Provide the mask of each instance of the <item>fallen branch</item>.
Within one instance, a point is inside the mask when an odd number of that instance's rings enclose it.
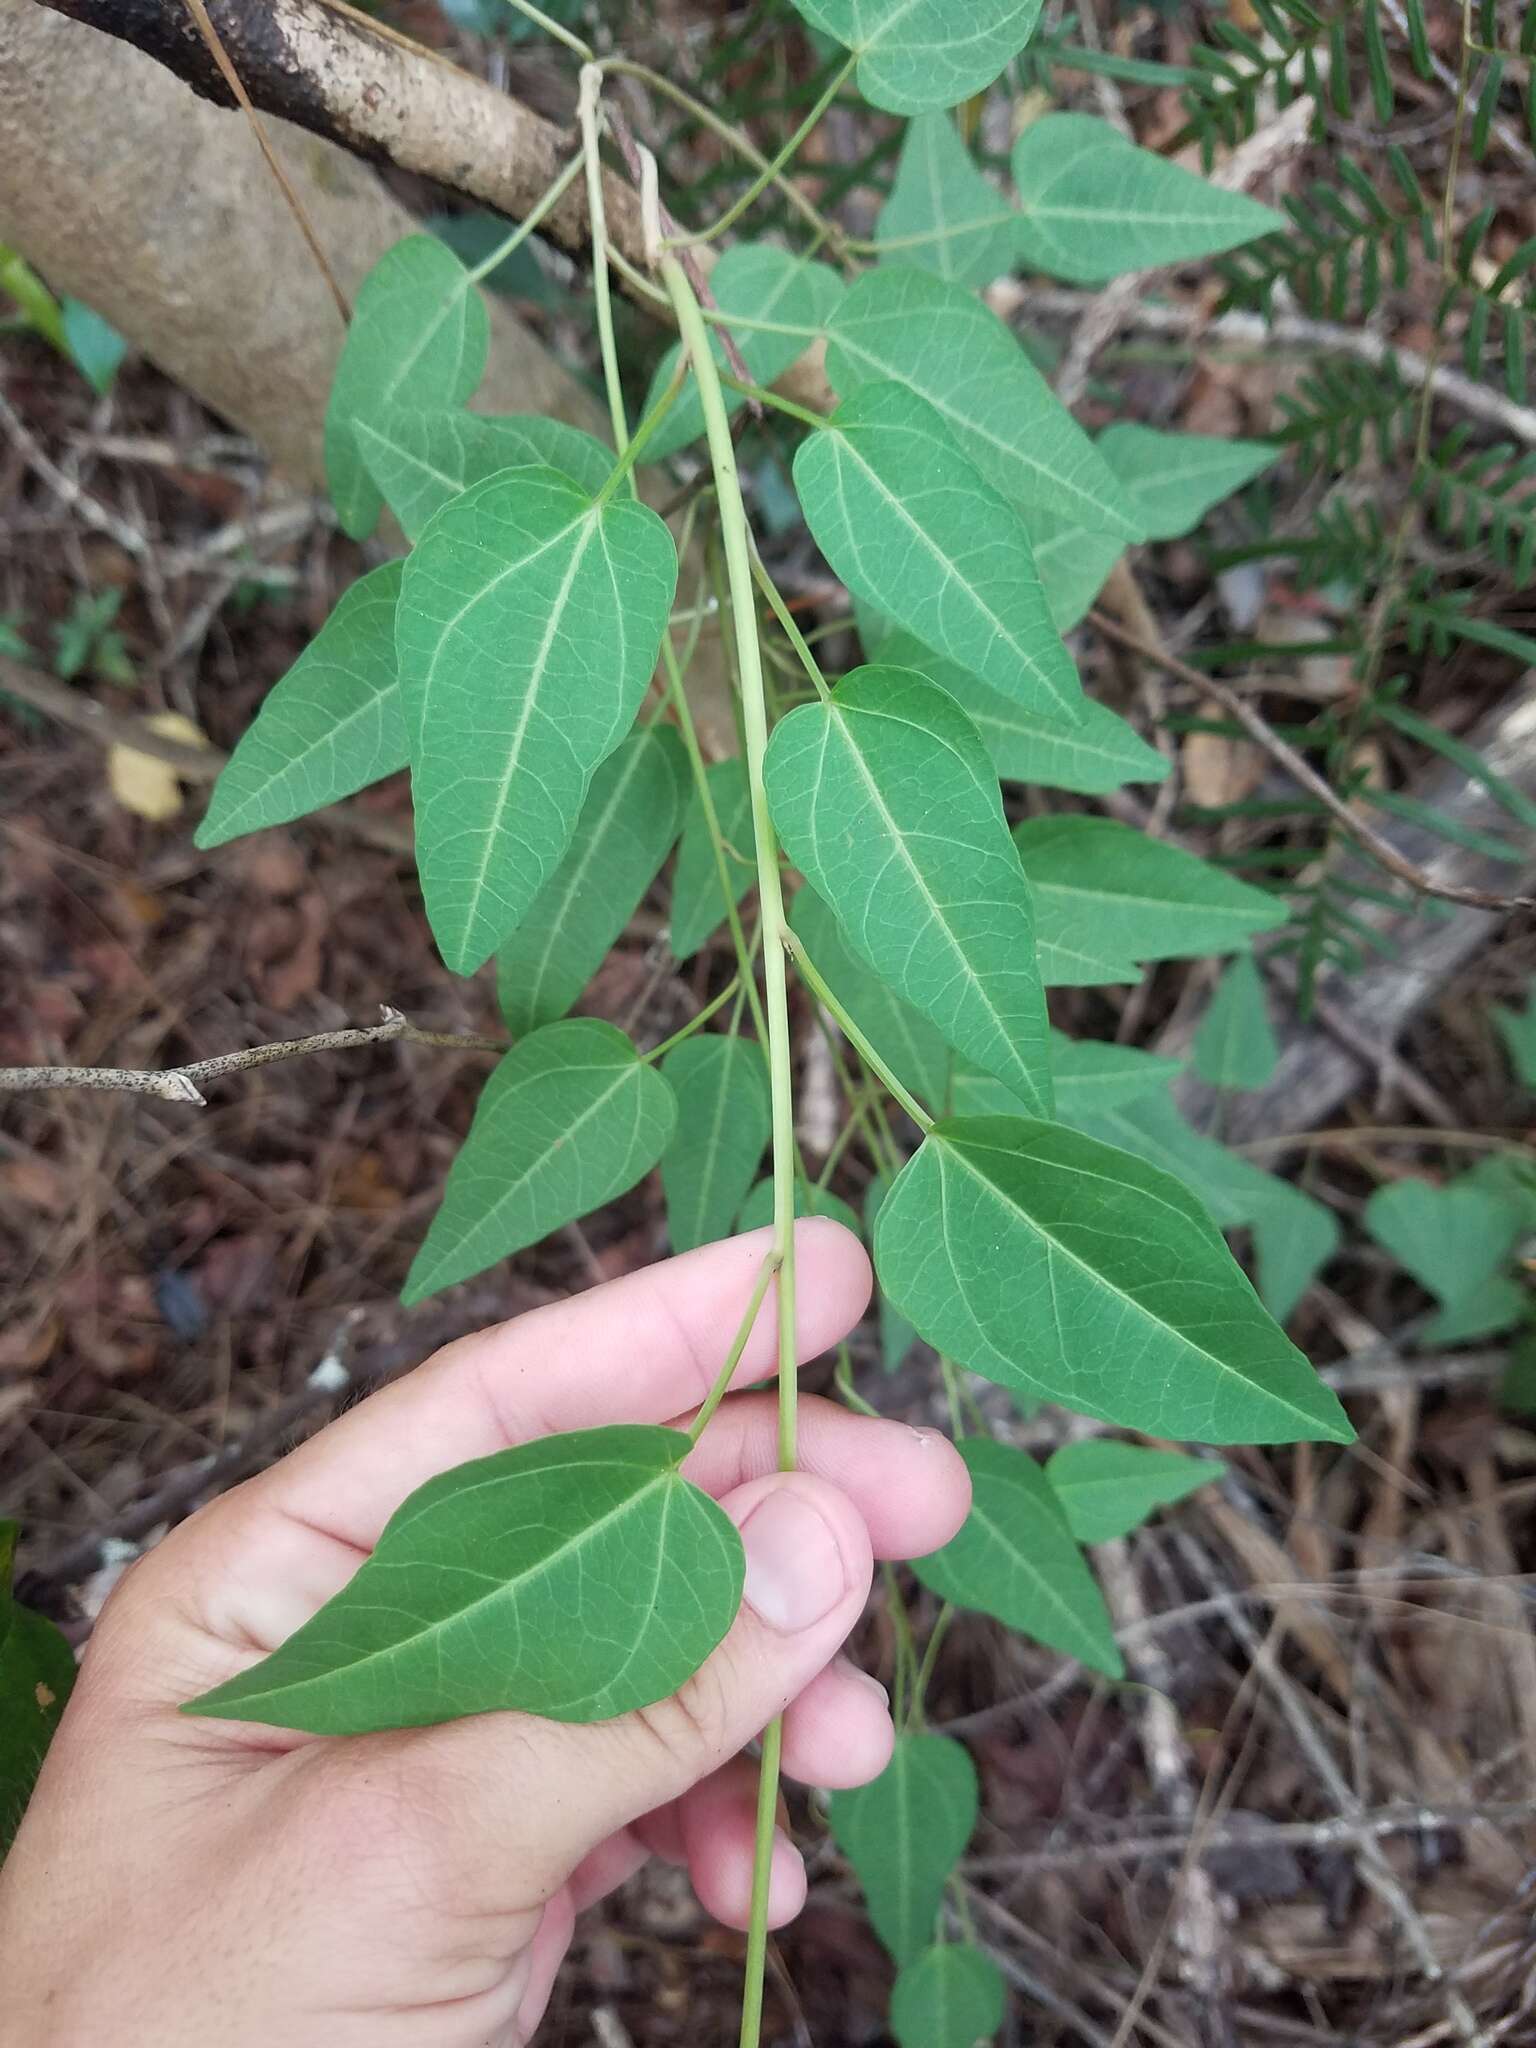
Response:
[[[237,1073],[301,1057],[397,1041],[409,1044],[460,1051],[501,1053],[507,1050],[506,1042],[475,1034],[423,1032],[390,1006],[382,1006],[383,1021],[374,1027],[341,1029],[227,1053],[172,1069],[148,1070],[97,1067],[43,1066],[0,1068],[0,1093],[69,1089],[146,1094],[165,1101],[204,1106],[201,1085]]]
[[[1440,883],[1402,855],[1390,841],[1358,815],[1307,760],[1274,730],[1260,712],[1230,687],[1187,664],[1096,608],[1087,615],[1092,626],[1109,640],[1144,659],[1218,703],[1297,784],[1326,808],[1360,849],[1386,871],[1419,894],[1474,908],[1503,912],[1536,908],[1536,897]]]
[[[1122,313],[1123,325],[1143,331],[1268,350],[1294,348],[1351,355],[1378,369],[1390,359],[1405,383],[1421,389],[1428,382],[1436,396],[1529,445],[1536,445],[1536,410],[1505,397],[1490,383],[1477,382],[1410,349],[1398,347],[1369,328],[1347,328],[1298,314],[1279,313],[1273,318],[1237,309],[1212,316],[1199,304],[1181,305],[1141,299]],[[1103,295],[1066,289],[1018,287],[1019,308],[1033,314],[1080,317]]]
[[[351,10],[340,12],[313,0],[207,0],[211,23],[254,107],[297,124],[368,159],[393,163],[519,220],[552,183],[572,152],[572,135],[524,104]],[[183,0],[39,0],[42,5],[141,49],[214,104],[232,106],[235,97]],[[636,198],[623,180],[604,173],[604,201],[610,237],[632,262],[644,263],[644,243]],[[574,252],[590,246],[586,196],[575,187],[547,215],[542,230]]]

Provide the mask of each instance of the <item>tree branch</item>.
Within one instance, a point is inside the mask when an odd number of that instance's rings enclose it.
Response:
[[[48,1066],[0,1068],[0,1093],[29,1092],[58,1089],[147,1094],[166,1101],[202,1106],[206,1102],[199,1086],[231,1074],[296,1058],[395,1041],[460,1051],[505,1053],[507,1043],[475,1034],[436,1033],[419,1030],[398,1011],[382,1005],[383,1022],[373,1027],[344,1029],[227,1053],[172,1069],[158,1070]]]
[[[207,14],[252,104],[368,158],[420,174],[519,220],[555,178],[575,147],[574,134],[420,46],[385,33],[359,12],[333,10],[318,0],[208,0]],[[38,0],[60,14],[126,41],[168,68],[202,97],[225,107],[235,104],[230,87],[182,0]],[[633,263],[645,262],[637,199],[623,181],[604,172],[605,204],[610,238]],[[589,247],[589,222],[584,195],[574,187],[549,214],[543,229],[573,252]]]

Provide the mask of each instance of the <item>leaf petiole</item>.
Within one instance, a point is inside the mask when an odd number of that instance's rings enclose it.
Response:
[[[783,941],[788,952],[794,957],[798,971],[868,1065],[925,1136],[933,1127],[934,1121],[899,1080],[835,996],[812,962],[798,936],[786,928]]]
[[[739,973],[714,997],[683,1026],[642,1057],[642,1064],[651,1065],[657,1063],[672,1049],[693,1035],[730,1000],[740,994],[742,985]]]
[[[720,1372],[696,1415],[688,1433],[690,1444],[696,1444],[729,1388],[774,1277],[781,1265],[781,1256],[776,1247],[770,1249],[765,1255],[746,1308]]]

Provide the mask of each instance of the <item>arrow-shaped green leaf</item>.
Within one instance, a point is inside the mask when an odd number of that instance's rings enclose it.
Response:
[[[390,561],[361,578],[345,592],[315,638],[268,694],[217,780],[210,805],[196,832],[196,844],[204,848],[311,813],[406,766],[407,745],[397,677],[395,622],[404,564]]]
[[[803,17],[859,55],[857,78],[860,91],[873,104],[895,113],[914,113],[953,106],[989,85],[1027,43],[1035,27],[1042,0],[948,0],[794,0]]]
[[[1001,1117],[949,1119],[937,1125],[899,1177],[880,1214],[875,1249],[880,1282],[923,1337],[944,1354],[1013,1390],[1153,1434],[1211,1442],[1352,1441],[1352,1433],[1337,1400],[1264,1311],[1202,1205],[1169,1175],[1126,1153],[1061,1126]]]
[[[930,1734],[899,1735],[890,1763],[877,1779],[860,1788],[833,1793],[828,1802],[828,1819],[833,1835],[862,1885],[876,1934],[898,1962],[908,1962],[931,1943],[946,1883],[975,1826],[978,1808],[977,1777],[969,1752],[954,1739]]]
[[[467,1137],[450,1170],[441,1204],[411,1269],[401,1297],[408,1305],[481,1270],[625,1192],[658,1160],[672,1134],[676,1110],[671,1090],[615,1027],[595,1019],[574,1019],[546,1026],[505,1054],[485,1084]]]
[[[1222,1477],[1224,1468],[1219,1461],[1158,1450],[1106,1438],[1082,1439],[1061,1446],[1046,1463],[1045,1475],[1062,1508],[1073,1537],[1082,1544],[1101,1544],[1125,1535],[1141,1525],[1159,1507],[1173,1504]]]
[[[956,1048],[1013,1088],[1024,1104],[1050,1112],[1045,1006],[1035,962],[1029,891],[1004,823],[999,789],[980,740],[950,696],[911,672],[875,666],[857,670],[843,680],[830,702],[804,705],[777,725],[767,753],[765,779],[773,819],[786,849],[837,915],[850,945],[899,995],[932,1020]]]
[[[1012,266],[1017,216],[1012,206],[983,176],[956,131],[949,112],[937,111],[913,117],[906,131],[891,192],[878,220],[877,241],[888,248],[888,260],[916,266],[963,286],[985,286]]]
[[[990,1957],[971,1945],[951,1942],[930,1947],[901,1971],[891,1992],[890,2024],[899,2048],[976,2048],[976,2043],[990,2039],[1002,2025],[1005,2008],[1005,1985],[1000,1971]]]
[[[1103,283],[1121,273],[1215,254],[1289,226],[1284,216],[1238,192],[1228,191],[1133,143],[1105,120],[1077,113],[1053,113],[1030,122],[1014,146],[1012,165],[1022,211],[1015,245],[1021,262],[1055,277],[1086,284]]]
[[[431,1724],[472,1714],[514,1710],[577,1723],[606,1719],[664,1699],[693,1674],[730,1627],[742,1595],[743,1557],[739,1534],[721,1507],[680,1475],[690,1440],[674,1430],[625,1424],[549,1437],[457,1467],[419,1487],[391,1517],[374,1552],[348,1585],[268,1658],[187,1705],[191,1713],[340,1735]]]
[[[435,236],[417,233],[397,243],[373,266],[358,293],[332,386],[325,422],[324,449],[328,484],[344,531],[356,539],[366,538],[375,528],[383,502],[358,446],[355,430],[358,419],[375,417],[396,406],[456,406],[471,397],[482,376],[489,348],[489,320],[484,301],[460,260]]]
[[[676,552],[669,532],[654,511],[621,495],[604,502],[553,469],[536,467],[496,473],[448,502],[430,519],[406,565],[397,628],[401,691],[411,752],[420,874],[429,918],[447,965],[471,973],[517,925],[566,853],[594,772],[632,724],[651,674],[676,584]]]
[[[1028,516],[1037,509],[1132,541],[1145,531],[1105,457],[1055,396],[1005,323],[965,287],[909,266],[888,266],[866,273],[839,304],[827,327],[827,374],[835,390],[846,396],[873,382],[894,381],[924,399],[945,422],[959,447],[989,484]]]
[[[972,1436],[959,1445],[972,1481],[972,1504],[965,1523],[947,1545],[913,1563],[919,1580],[942,1598],[992,1617],[1114,1678],[1124,1670],[1104,1600],[1047,1477],[1031,1455],[989,1438]]]
[[[935,409],[906,385],[882,381],[861,386],[796,452],[793,476],[812,535],[852,594],[1012,700],[1072,726],[1080,719],[1081,693],[1075,670],[1052,622],[1034,565],[1028,531],[1015,508],[986,482]]]
[[[614,453],[588,434],[560,420],[540,415],[481,416],[460,410],[395,405],[357,416],[351,429],[369,471],[408,538],[416,541],[433,514],[467,487],[507,468],[534,466],[551,467],[595,495],[613,470]]]
[[[501,1011],[514,1036],[522,1036],[564,1015],[600,966],[661,867],[677,836],[688,769],[681,741],[674,728],[651,725],[630,735],[596,771],[570,848],[560,866],[539,891],[522,922],[498,952],[498,993]]]

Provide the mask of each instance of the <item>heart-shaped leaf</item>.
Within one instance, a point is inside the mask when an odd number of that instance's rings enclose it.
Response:
[[[1122,273],[1216,254],[1288,226],[1286,217],[1240,193],[1226,190],[1133,143],[1105,120],[1076,113],[1053,113],[1029,123],[1013,148],[1012,166],[1022,211],[1015,244],[1020,261],[1052,276],[1083,284],[1102,283]]]
[[[1005,1117],[948,1119],[934,1126],[881,1209],[875,1249],[880,1282],[923,1337],[944,1354],[1013,1390],[1152,1434],[1211,1442],[1352,1441],[1352,1432],[1336,1399],[1262,1308],[1202,1205],[1170,1175],[1066,1127]]]
[[[827,374],[835,390],[846,396],[874,382],[893,381],[928,402],[985,481],[1029,517],[1036,509],[1134,541],[1144,531],[1122,487],[1097,447],[1055,396],[1005,323],[963,286],[911,267],[889,266],[866,273],[839,304],[827,327]]]
[[[447,502],[429,521],[406,565],[397,622],[401,690],[412,762],[418,863],[429,919],[447,965],[469,974],[514,930],[566,853],[594,772],[632,725],[651,674],[675,589],[677,564],[673,539],[654,511],[621,495],[604,502],[551,468],[500,471]]]
[[[1024,1104],[1050,1112],[1044,1000],[1035,965],[1029,891],[1007,833],[997,784],[980,740],[950,696],[911,672],[872,666],[846,676],[829,703],[808,704],[791,713],[774,730],[763,771],[774,822],[788,852],[835,912],[851,946],[899,996],[926,1015],[958,1049],[1013,1088]]]
[[[1006,1991],[1002,1975],[990,1957],[969,1944],[949,1943],[930,1947],[901,1971],[891,1992],[890,2021],[899,2048],[976,2048],[976,2043],[991,2039],[1003,2022]]]
[[[441,1205],[411,1268],[401,1297],[408,1305],[472,1275],[626,1191],[656,1162],[672,1136],[676,1112],[672,1091],[614,1026],[595,1019],[571,1019],[533,1033],[502,1058],[483,1088],[468,1136],[450,1168]]]
[[[203,849],[310,813],[370,785],[407,765],[407,744],[397,678],[395,619],[404,565],[390,561],[350,585],[315,638],[270,691],[215,784],[212,800],[194,838]]]
[[[913,117],[906,131],[891,192],[878,220],[877,239],[884,255],[964,286],[984,287],[1012,266],[1017,216],[1012,206],[983,176],[956,131],[950,113],[937,111]]]
[[[736,1036],[709,1034],[686,1039],[665,1058],[661,1070],[677,1099],[677,1129],[660,1164],[670,1240],[676,1253],[728,1236],[754,1180],[770,1135],[771,1103],[768,1075],[760,1045]]]
[[[1526,1228],[1521,1205],[1502,1196],[1497,1188],[1466,1177],[1440,1188],[1411,1178],[1375,1190],[1365,1208],[1366,1230],[1448,1311],[1459,1310],[1464,1303],[1477,1302],[1480,1310],[1473,1320],[1487,1330],[1486,1315],[1509,1309],[1512,1297],[1497,1291],[1489,1302],[1487,1291],[1506,1265]]]
[[[1222,1476],[1224,1468],[1218,1460],[1199,1459],[1104,1438],[1082,1439],[1061,1446],[1046,1463],[1045,1474],[1062,1507],[1071,1535],[1082,1544],[1107,1543],[1138,1528],[1158,1507],[1172,1505]]]
[[[352,431],[368,470],[409,539],[417,540],[431,517],[461,491],[504,469],[547,465],[595,495],[613,470],[614,453],[586,433],[562,421],[540,415],[479,416],[459,409],[394,406],[356,417]]]
[[[959,1447],[972,1481],[972,1504],[965,1522],[948,1544],[913,1563],[918,1579],[945,1600],[992,1617],[1112,1677],[1122,1677],[1124,1668],[1101,1592],[1067,1523],[1064,1510],[1040,1466],[1026,1453],[986,1437],[968,1437]]]
[[[661,867],[678,834],[688,765],[676,730],[652,725],[630,735],[596,771],[567,856],[536,896],[518,928],[498,952],[498,993],[502,1013],[514,1036],[522,1036],[564,1015],[600,966]]]
[[[484,371],[489,345],[489,317],[467,269],[444,243],[430,234],[414,234],[395,244],[370,271],[358,293],[331,389],[324,430],[326,477],[343,529],[355,539],[367,538],[377,523],[383,499],[363,459],[354,428],[360,418],[376,418],[396,407],[460,405],[472,395]]]
[[[978,1808],[977,1773],[967,1750],[955,1739],[929,1734],[899,1735],[887,1768],[868,1785],[831,1794],[827,1817],[833,1835],[862,1885],[876,1934],[899,1963],[911,1961],[931,1943],[946,1883],[975,1826]]]
[[[905,385],[884,381],[861,386],[796,452],[793,475],[811,533],[853,595],[1010,699],[1072,727],[1080,719],[1081,692],[1072,663],[1050,618],[1033,562],[1028,531],[1014,507],[985,481],[934,408]]]
[[[427,1724],[508,1709],[576,1723],[608,1719],[665,1698],[689,1678],[724,1636],[738,1609],[745,1570],[740,1536],[724,1510],[680,1474],[691,1443],[680,1431],[638,1425],[620,1425],[548,1437],[458,1467],[422,1485],[390,1518],[374,1551],[347,1586],[265,1660],[187,1705],[188,1712],[341,1736]]]
[[[803,18],[858,54],[858,88],[872,104],[895,113],[914,113],[953,106],[989,85],[1028,42],[1039,16],[1041,0],[794,0]]]

